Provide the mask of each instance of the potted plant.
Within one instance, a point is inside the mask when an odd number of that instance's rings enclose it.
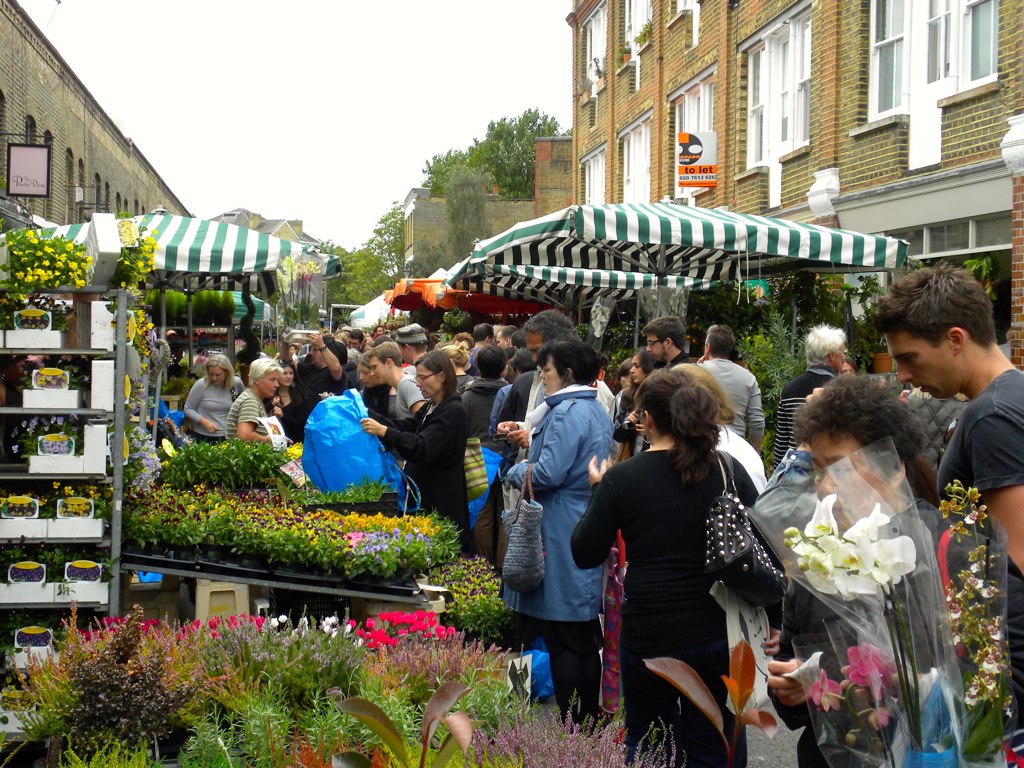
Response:
[[[634,39],[638,49],[642,49],[650,42],[653,31],[653,24],[650,20],[642,26],[638,34]]]
[[[593,85],[591,80],[586,77],[580,79],[577,85],[577,92],[579,96],[580,104],[584,103],[590,99]]]
[[[629,41],[623,43],[617,54],[618,63],[620,67],[627,63],[631,60],[632,50]]]

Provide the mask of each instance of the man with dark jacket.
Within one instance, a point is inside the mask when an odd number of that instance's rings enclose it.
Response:
[[[689,358],[685,350],[686,329],[679,317],[669,316],[662,316],[651,321],[643,328],[643,332],[646,337],[646,345],[655,360],[655,368],[670,368],[675,365],[688,362]]]

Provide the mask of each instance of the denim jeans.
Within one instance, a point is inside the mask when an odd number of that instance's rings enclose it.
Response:
[[[644,658],[654,658],[653,654],[639,655],[624,646],[620,648],[621,678],[625,712],[627,764],[631,764],[638,753],[642,753],[659,744],[665,744],[666,730],[671,732],[676,752],[674,765],[685,765],[689,768],[724,768],[728,763],[724,742],[714,725],[684,696],[671,684],[648,670],[644,664]],[[720,676],[729,674],[729,648],[725,639],[710,644],[680,649],[670,656],[686,663],[696,671],[719,704],[724,720],[726,736],[731,739],[735,717],[726,709],[727,692]],[[741,733],[736,745],[736,752],[733,762],[734,768],[743,768],[747,762],[745,736]],[[648,738],[652,727],[660,731],[656,739]]]

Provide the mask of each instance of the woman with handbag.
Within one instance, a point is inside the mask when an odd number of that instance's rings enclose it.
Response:
[[[468,500],[464,464],[468,427],[466,411],[456,391],[457,383],[456,373],[448,356],[443,351],[435,350],[416,360],[416,382],[428,403],[412,416],[401,420],[391,420],[375,412],[360,422],[363,430],[378,437],[387,449],[396,449],[407,461],[405,470],[421,491],[421,505],[424,510],[432,510],[454,522],[460,531],[460,542],[464,552],[470,552],[471,534],[468,523]]]
[[[705,574],[705,523],[711,503],[723,493],[723,478],[716,449],[719,434],[718,404],[684,372],[662,370],[646,378],[637,396],[650,449],[610,468],[607,462],[591,461],[588,479],[596,487],[586,513],[572,533],[571,552],[578,567],[589,568],[604,562],[620,529],[629,557],[624,586],[620,648],[621,682],[625,711],[627,763],[651,747],[656,738],[666,747],[669,731],[676,747],[675,765],[717,768],[728,764],[720,733],[680,691],[645,668],[644,659],[669,656],[682,660],[694,668],[717,699],[728,733],[732,732],[734,716],[726,708],[727,692],[720,676],[729,673],[729,653],[725,615],[709,592],[715,578]],[[752,504],[758,493],[744,470],[736,464],[732,476],[738,497],[746,504]],[[737,768],[745,764],[746,750],[742,735],[732,761]]]
[[[503,599],[518,614],[517,639],[520,647],[527,647],[535,637],[542,637],[549,653],[556,700],[563,718],[570,712],[575,723],[598,717],[602,667],[600,655],[603,639],[599,618],[602,601],[602,568],[604,557],[583,569],[574,564],[569,542],[573,528],[582,517],[590,495],[587,466],[592,457],[608,458],[611,448],[611,419],[597,399],[595,382],[602,361],[587,344],[576,339],[550,342],[541,348],[538,360],[545,397],[543,403],[526,416],[533,425],[527,460],[511,467],[505,480],[518,488],[531,478],[536,500],[544,507],[541,522],[544,574],[541,584],[533,590],[518,592],[505,585]],[[498,424],[499,434],[518,428],[515,421]]]

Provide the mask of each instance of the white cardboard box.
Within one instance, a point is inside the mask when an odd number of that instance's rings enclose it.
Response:
[[[38,603],[54,603],[55,584],[47,582],[33,582],[31,583],[0,583],[0,603],[5,604]]]
[[[114,360],[93,360],[92,365],[90,399],[90,408],[113,412],[114,402]]]
[[[52,519],[44,521],[48,523],[46,535],[51,538],[70,539],[98,539],[102,537],[104,523],[103,519],[83,518],[78,519],[70,518]]]
[[[23,393],[23,407],[28,408],[71,409],[81,408],[82,402],[82,394],[80,390],[39,389],[25,389]]]
[[[63,332],[48,330],[7,330],[5,334],[5,347],[12,349],[57,349],[64,347]]]
[[[104,349],[112,351],[114,347],[115,331],[114,324],[114,315],[109,310],[105,301],[92,301],[90,309],[90,346],[94,349]]]
[[[82,471],[88,474],[106,474],[107,470],[108,449],[107,440],[107,425],[87,423],[84,427],[84,447],[82,459]]]
[[[80,474],[84,473],[83,456],[29,456],[29,474]],[[101,472],[106,474],[105,469]]]
[[[22,536],[28,539],[42,539],[48,536],[48,519],[0,519],[0,539],[16,539]]]
[[[75,601],[82,603],[98,603],[104,605],[109,602],[109,582],[78,582],[73,581],[55,584],[55,602],[68,603]]]

